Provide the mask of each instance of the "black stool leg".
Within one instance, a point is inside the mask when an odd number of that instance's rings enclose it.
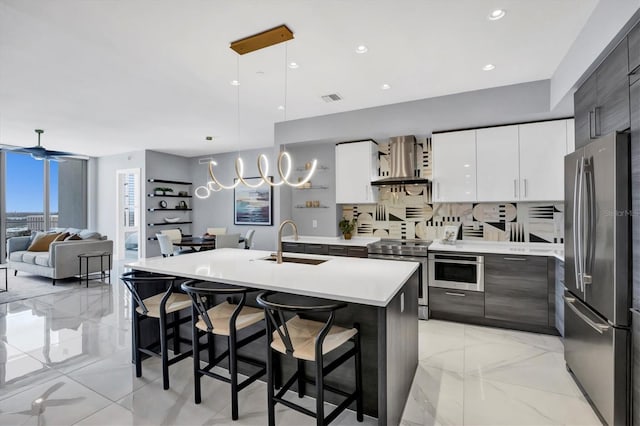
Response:
[[[268,409],[268,426],[275,426],[275,403],[274,399],[275,393],[274,366],[274,361],[273,352],[271,348],[272,338],[272,328],[268,319],[266,322],[266,337],[267,345],[266,349],[267,353],[266,366],[268,398],[267,397]]]
[[[317,426],[324,426],[324,387],[323,364],[323,359],[322,354],[316,354],[316,418],[316,422]]]
[[[166,319],[166,313],[162,312],[161,311],[159,320],[160,324],[160,335],[161,357],[162,364],[163,384],[163,389],[168,391],[169,387],[169,374],[168,367],[169,369],[168,358],[167,338]]]
[[[361,356],[360,333],[360,328],[359,324],[355,324],[355,328],[359,331],[355,336],[355,340],[354,342],[356,351],[355,356],[355,361],[356,393],[356,406],[357,422],[363,422],[363,403],[362,380],[362,369]]]
[[[194,382],[194,396],[195,404],[201,404],[201,379],[202,375],[200,372],[200,353],[199,334],[199,330],[195,326],[198,316],[196,309],[192,305],[192,338],[193,360]]]
[[[181,353],[180,346],[180,330],[179,332],[180,326],[179,322],[180,316],[180,311],[177,311],[173,313],[173,320],[174,324],[173,329],[173,337],[174,351],[174,355],[178,355]]]
[[[238,420],[238,379],[237,368],[236,345],[236,334],[234,329],[232,328],[228,339],[229,359],[229,369],[231,385],[231,392],[232,420]]]
[[[140,333],[140,319],[138,314],[136,310],[136,306],[135,301],[132,305],[133,315],[132,313],[133,321],[133,334],[134,346],[133,351],[135,366],[136,373],[136,377],[142,377],[141,356],[139,349],[141,344]]]
[[[297,363],[297,379],[298,393],[298,397],[301,398],[305,395],[305,369],[304,360],[298,358]]]

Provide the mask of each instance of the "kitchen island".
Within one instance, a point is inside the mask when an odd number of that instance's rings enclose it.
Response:
[[[418,325],[417,321],[418,263],[385,261],[386,260],[296,254],[295,258],[327,260],[317,265],[294,263],[277,264],[273,261],[265,260],[272,253],[264,251],[232,249],[220,249],[165,258],[149,258],[127,264],[130,269],[249,287],[264,290],[272,290],[288,294],[292,304],[304,295],[348,303],[347,307],[336,312],[335,324],[351,327],[355,321],[360,323],[362,353],[364,414],[377,417],[380,425],[392,425],[399,424],[418,361]],[[347,363],[327,378],[327,382],[339,388],[351,388],[354,382],[352,366]],[[282,376],[288,376],[295,365],[283,359]],[[264,357],[264,344],[252,352]],[[340,355],[338,350],[327,357],[327,362]],[[331,401],[331,394],[326,393],[327,400]]]

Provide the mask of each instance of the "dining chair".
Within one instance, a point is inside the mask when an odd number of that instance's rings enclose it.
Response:
[[[201,378],[205,375],[231,384],[231,404],[232,420],[238,420],[238,393],[263,375],[267,369],[264,361],[251,358],[239,353],[239,349],[250,343],[259,339],[267,333],[265,327],[255,327],[264,320],[264,313],[262,309],[245,305],[247,293],[254,290],[248,288],[219,286],[215,283],[194,280],[185,282],[180,287],[192,298],[192,329],[195,403],[200,404],[202,399],[201,392]],[[217,356],[214,347],[214,335],[227,339],[227,348]],[[238,371],[239,362],[249,365],[252,373],[243,380]],[[229,374],[219,374],[214,367],[226,360]],[[207,350],[208,354],[206,365],[202,365],[200,356],[202,350]],[[200,341],[206,335],[206,342]]]
[[[266,319],[267,348],[268,426],[275,426],[275,405],[279,403],[304,414],[315,418],[318,426],[327,425],[352,403],[356,402],[356,421],[363,422],[362,370],[361,363],[360,326],[355,322],[351,328],[341,327],[333,324],[337,310],[346,307],[346,303],[329,303],[323,300],[303,305],[288,305],[285,300],[272,300],[279,297],[277,292],[268,291],[259,294],[255,301],[264,308]],[[337,388],[325,382],[325,377],[338,367],[353,358],[354,364],[354,388],[351,392],[341,387]],[[315,384],[316,412],[295,403],[285,396],[290,388],[296,383],[299,399],[306,395],[306,383]],[[297,368],[283,385],[276,385],[276,359],[274,352],[291,359],[297,363]],[[325,391],[341,396],[345,399],[325,416]],[[305,362],[314,363],[314,378],[308,378],[305,373]],[[339,348],[342,354],[325,364],[325,355]],[[326,315],[326,321],[313,320],[305,318],[315,314]],[[280,388],[276,394],[276,387]]]
[[[240,237],[239,232],[234,234],[227,234],[217,235],[215,245],[216,249],[223,248],[238,248]]]
[[[255,229],[248,229],[245,235],[244,248],[247,249],[251,249],[253,245],[253,238],[255,233]]]
[[[142,377],[142,356],[160,357],[162,366],[163,390],[169,389],[169,366],[174,364],[192,355],[192,340],[180,335],[180,326],[191,321],[189,309],[192,301],[188,295],[177,291],[175,287],[176,277],[137,271],[122,273],[120,279],[132,295],[132,319],[133,355],[135,367],[136,377]],[[149,319],[158,320],[159,334],[159,339],[143,346],[140,323]],[[165,289],[152,296],[144,298],[140,293],[141,287],[159,285]],[[173,356],[169,356],[168,347],[170,340],[173,340]],[[182,353],[181,344],[188,344],[190,349]],[[188,314],[181,317],[180,312]]]
[[[172,242],[180,242],[182,239],[182,233],[180,229],[164,229],[166,230],[161,230],[160,233],[167,235]]]
[[[210,228],[207,228],[207,234],[212,235],[223,235],[227,233],[227,228],[225,227],[214,227]]]
[[[160,246],[160,250],[163,257],[171,256],[194,252],[190,249],[188,250],[184,250],[177,248],[179,247],[174,246],[173,242],[169,236],[161,233],[157,233],[156,238],[158,241]]]

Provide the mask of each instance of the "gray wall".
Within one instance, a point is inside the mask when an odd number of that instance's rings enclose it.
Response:
[[[311,141],[338,142],[370,138],[377,140],[400,135],[412,134],[418,137],[428,137],[435,131],[449,130],[534,121],[573,116],[573,103],[567,103],[549,112],[549,80],[531,82],[456,94],[341,113],[277,123],[275,127],[276,143],[281,144]]]
[[[285,204],[285,210],[281,212],[281,192],[287,193],[290,189],[273,188],[273,226],[234,225],[234,190],[224,190],[213,193],[210,197],[205,199],[193,198],[193,227],[194,235],[202,235],[208,227],[227,227],[227,233],[239,233],[244,235],[248,229],[255,229],[254,248],[265,250],[274,250],[276,245],[277,227],[282,217],[287,219],[290,213]],[[269,159],[269,175],[277,174],[275,167],[275,149],[268,149],[246,151],[212,155],[218,164],[214,169],[216,178],[225,185],[232,185],[236,176],[234,165],[236,158],[240,155],[244,161],[245,167],[244,177],[258,177],[256,162],[259,154],[266,154]],[[190,158],[189,167],[194,188],[205,184],[209,180],[207,164],[199,164],[199,158]],[[285,194],[283,198],[287,201],[291,195]]]
[[[89,227],[115,240],[116,234],[116,216],[117,180],[116,170],[127,169],[141,168],[141,182],[145,181],[145,151],[138,151],[123,154],[101,157],[91,161],[89,177],[89,187],[92,194],[90,199],[95,201],[96,208],[91,210]],[[144,256],[144,251],[142,251],[140,256]],[[140,236],[144,241],[144,235]],[[144,199],[142,193],[141,200]]]
[[[60,162],[58,166],[58,227],[66,227],[87,228],[87,222],[87,161],[68,158],[64,162]]]
[[[291,189],[291,203],[292,211],[291,218],[296,222],[300,234],[314,236],[338,236],[337,223],[342,212],[335,203],[335,145],[331,143],[316,144],[300,144],[290,145],[287,150],[299,164],[303,164],[314,159],[318,159],[318,166],[328,168],[316,171],[311,180],[312,186],[326,186],[328,189]],[[321,208],[301,208],[298,206],[305,206],[307,201],[320,201]],[[298,176],[306,177],[306,171],[297,171],[292,180],[296,181]],[[313,220],[317,220],[317,227],[313,228]]]
[[[177,211],[165,212],[149,212],[147,208],[157,208],[159,199],[155,197],[148,197],[147,194],[153,194],[153,188],[161,186],[174,188],[173,196],[179,191],[187,191],[193,195],[193,184],[191,187],[147,182],[148,179],[158,179],[185,182],[193,181],[190,166],[191,162],[189,158],[153,151],[145,151],[145,160],[146,174],[141,178],[142,186],[144,193],[141,199],[142,221],[141,241],[145,244],[144,257],[160,256],[160,249],[157,241],[148,239],[155,237],[155,233],[163,229],[180,228],[183,234],[191,235],[195,232],[192,224],[169,225],[149,227],[148,223],[161,223],[164,217],[182,217],[188,222],[194,212],[181,212]],[[166,198],[168,208],[175,208],[181,201],[185,201],[188,207],[193,208],[193,198],[189,199],[175,198]]]

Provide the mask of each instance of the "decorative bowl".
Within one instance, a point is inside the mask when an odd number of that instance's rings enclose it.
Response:
[[[169,218],[165,217],[164,220],[167,223],[175,223],[180,221],[182,219],[178,217],[173,218]]]

